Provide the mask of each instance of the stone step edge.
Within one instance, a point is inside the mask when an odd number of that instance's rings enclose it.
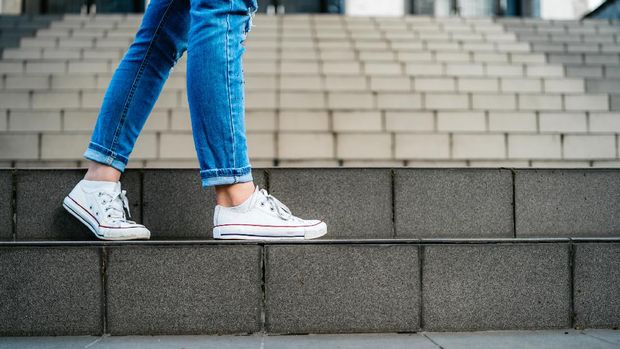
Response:
[[[257,246],[280,245],[372,245],[380,244],[391,245],[404,245],[408,244],[419,245],[428,245],[473,244],[477,245],[512,244],[559,243],[620,243],[620,236],[616,237],[585,237],[563,238],[495,238],[491,239],[479,238],[430,239],[351,239],[319,240],[265,240],[261,241],[247,240],[216,240],[212,239],[196,240],[144,240],[122,241],[37,241],[0,241],[0,247],[60,247],[83,246],[99,247],[112,246],[134,246],[138,245],[153,246],[196,245],[253,245]]]

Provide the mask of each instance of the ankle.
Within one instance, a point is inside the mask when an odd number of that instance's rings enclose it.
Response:
[[[228,207],[237,206],[241,204],[247,200],[255,191],[255,187],[254,183],[250,181],[251,182],[247,182],[225,185],[215,186],[216,198],[216,204],[221,206]]]
[[[121,172],[114,168],[106,165],[94,162],[91,162],[89,165],[88,170],[84,177],[85,180],[94,181],[99,181],[118,182],[121,176]]]

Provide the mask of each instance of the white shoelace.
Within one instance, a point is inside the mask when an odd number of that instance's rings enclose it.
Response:
[[[117,222],[134,224],[135,222],[126,218],[125,212],[130,218],[131,216],[128,201],[126,194],[126,190],[121,190],[123,191],[113,193],[107,192],[99,192],[98,195],[99,197],[104,196],[105,198],[101,202],[104,208],[106,216],[112,220],[112,222]]]
[[[266,200],[269,204],[271,206],[271,210],[275,210],[279,217],[286,221],[297,218],[291,212],[289,208],[272,195],[268,193],[266,189],[260,189],[260,192],[265,196]]]

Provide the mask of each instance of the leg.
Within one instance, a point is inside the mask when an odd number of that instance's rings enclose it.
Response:
[[[90,165],[86,178],[92,180],[106,180],[117,181],[124,170],[137,139],[155,103],[172,68],[186,49],[189,27],[189,0],[151,0],[135,38],[115,72],[106,92],[94,131],[84,157],[95,162]]]
[[[234,196],[233,192],[240,191],[250,196],[254,188],[252,181],[251,167],[247,152],[244,118],[244,87],[242,57],[245,50],[243,43],[251,26],[251,19],[257,8],[256,0],[191,0],[191,26],[189,35],[188,56],[187,88],[194,140],[201,171],[202,186],[218,186],[217,192],[228,191]],[[242,187],[230,184],[245,183]]]

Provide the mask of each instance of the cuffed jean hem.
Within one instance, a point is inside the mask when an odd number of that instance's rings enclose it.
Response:
[[[240,168],[221,169],[209,170],[204,170],[200,172],[203,187],[232,184],[244,182],[249,182],[253,180],[251,169],[251,166]]]
[[[128,162],[128,159],[108,149],[98,145],[91,142],[88,146],[87,150],[84,152],[83,157],[89,160],[93,161],[110,166],[123,173]]]

